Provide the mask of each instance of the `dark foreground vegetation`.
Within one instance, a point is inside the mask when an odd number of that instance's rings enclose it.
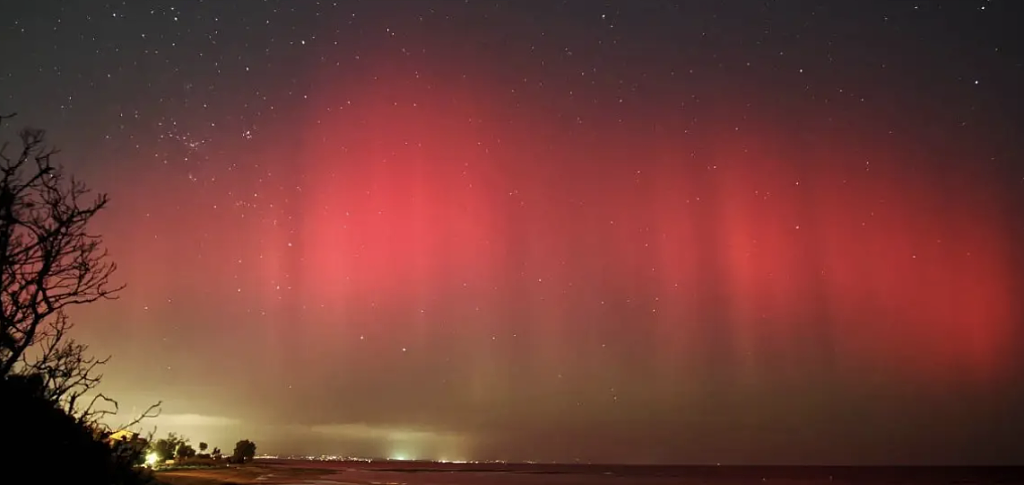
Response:
[[[0,383],[0,414],[5,432],[18,439],[3,440],[5,449],[0,450],[0,463],[3,467],[5,476],[12,477],[24,472],[38,483],[136,484],[150,482],[150,476],[136,469],[135,465],[141,464],[143,450],[128,443],[109,444],[98,438],[93,429],[47,399],[41,378],[37,375],[26,376],[14,375],[5,377]]]
[[[100,237],[89,232],[89,221],[107,205],[106,194],[91,194],[86,186],[68,175],[52,159],[59,153],[47,145],[44,130],[27,128],[19,131],[15,144],[5,140],[0,147],[0,427],[7,438],[0,441],[0,461],[5,481],[43,483],[133,484],[149,483],[152,476],[140,468],[145,450],[138,440],[122,441],[108,439],[116,430],[104,425],[105,418],[117,412],[117,402],[95,391],[101,379],[98,370],[108,359],[90,356],[87,346],[70,337],[72,323],[68,311],[73,307],[116,297],[121,286],[110,286],[110,277],[117,268],[108,258]],[[155,405],[142,415],[128,421],[123,428],[134,426],[156,409]],[[12,116],[0,116],[0,130],[8,130]]]
[[[169,463],[214,466],[251,461],[257,445],[242,439],[228,458],[221,457],[219,448],[207,453],[207,445],[200,442],[198,454],[184,438],[173,434],[156,442],[131,431],[145,419],[157,415],[160,402],[116,427],[111,425],[118,410],[117,401],[96,391],[101,379],[99,371],[109,359],[92,356],[88,347],[71,337],[72,321],[69,311],[74,307],[116,298],[122,287],[109,282],[117,267],[108,256],[101,237],[90,231],[90,222],[109,203],[106,194],[93,194],[84,183],[67,174],[54,160],[59,152],[48,145],[45,131],[31,128],[20,129],[14,141],[3,139],[14,115],[0,115],[0,427],[6,439],[0,440],[0,483],[23,483],[111,485],[140,485],[155,481],[150,467]]]

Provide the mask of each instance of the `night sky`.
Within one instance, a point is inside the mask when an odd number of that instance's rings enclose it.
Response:
[[[230,450],[241,437],[254,439],[261,453],[314,453],[418,458],[697,463],[1024,463],[1019,444],[1024,432],[1024,162],[1024,45],[1013,38],[1024,8],[1020,0],[439,1],[11,1],[0,6],[0,111],[20,113],[4,130],[6,140],[23,124],[47,128],[65,167],[113,199],[95,224],[120,268],[115,279],[128,285],[119,300],[76,309],[77,335],[100,354],[113,353],[103,388],[128,411],[162,399],[164,415],[148,424]]]

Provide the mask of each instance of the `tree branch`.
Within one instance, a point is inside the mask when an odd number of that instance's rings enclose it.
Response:
[[[17,157],[6,156],[6,144],[0,151],[0,295],[0,378],[16,371],[29,349],[42,345],[47,358],[57,356],[59,364],[80,366],[90,371],[107,360],[82,359],[85,347],[79,348],[75,359],[75,345],[60,347],[67,321],[64,310],[71,306],[90,303],[103,299],[114,299],[124,286],[110,286],[109,281],[116,268],[102,244],[102,238],[87,231],[88,223],[109,202],[105,193],[90,198],[90,189],[73,177],[66,177],[61,167],[54,165],[51,160],[60,151],[46,146],[44,130],[27,128],[20,131],[21,150]],[[89,372],[58,378],[64,385],[89,387],[99,381],[89,381]],[[54,363],[27,365],[37,371],[52,370]],[[54,390],[63,396],[69,388]]]

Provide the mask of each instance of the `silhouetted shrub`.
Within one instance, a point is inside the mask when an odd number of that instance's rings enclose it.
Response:
[[[232,463],[244,463],[254,459],[256,450],[256,445],[253,441],[247,440],[241,440],[237,442],[232,457]]]
[[[0,380],[0,428],[4,431],[6,439],[0,441],[0,469],[7,479],[23,475],[24,480],[13,480],[9,483],[63,483],[107,485],[133,485],[146,483],[151,479],[133,468],[142,458],[142,450],[128,443],[107,444],[95,431],[67,413],[53,402],[45,398],[45,389],[42,378],[35,376],[10,375]]]

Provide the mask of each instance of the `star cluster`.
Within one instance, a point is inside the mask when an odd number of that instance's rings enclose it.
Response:
[[[46,127],[69,169],[112,197],[112,206],[98,223],[128,285],[121,299],[77,311],[80,332],[97,350],[115,354],[105,385],[137,405],[163,398],[171,425],[210,442],[252,436],[266,452],[390,455],[428,458],[701,462],[911,462],[1008,460],[1024,421],[1007,418],[1024,400],[1010,384],[1021,377],[1021,146],[1022,53],[1011,21],[1022,9],[1012,0],[774,2],[250,1],[146,2],[27,2],[6,8],[0,27],[5,67],[0,73],[0,111],[21,113],[15,122]]]

